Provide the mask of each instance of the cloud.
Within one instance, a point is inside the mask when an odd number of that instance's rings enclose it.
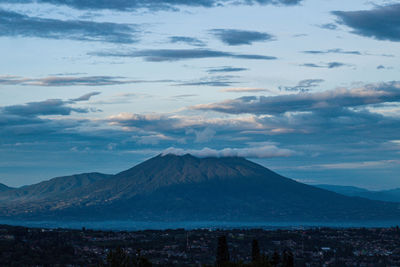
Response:
[[[76,20],[62,20],[34,17],[29,16],[11,11],[1,10],[0,8],[0,36],[15,37],[32,37],[54,39],[64,39],[84,41],[96,41],[114,43],[129,44],[137,42],[138,29],[138,25],[112,23],[106,22],[99,22]]]
[[[91,97],[101,94],[101,92],[90,92],[92,93],[88,93],[81,96],[77,98],[71,99],[71,101],[76,102],[82,101],[86,101],[90,100]]]
[[[138,137],[138,144],[149,145],[156,145],[160,143],[162,141],[170,140],[173,138],[170,138],[162,134],[149,134],[151,135],[146,135]]]
[[[324,82],[324,80],[322,79],[308,79],[300,81],[296,86],[281,86],[280,85],[279,90],[283,90],[289,92],[307,92],[316,87],[320,85],[320,83]]]
[[[273,144],[269,144],[261,143],[260,146],[255,147],[241,148],[226,148],[219,150],[211,149],[206,147],[200,150],[187,150],[173,147],[169,148],[162,152],[163,157],[164,156],[169,154],[180,155],[190,154],[199,157],[233,157],[256,158],[266,158],[283,157],[287,157],[291,156],[295,154],[293,150],[279,148]]]
[[[17,76],[11,75],[6,75],[4,76],[0,76],[0,84],[3,85],[13,85],[22,84],[31,80],[29,79]]]
[[[141,83],[149,83],[156,82],[154,83],[165,82],[172,82],[172,80],[129,80],[125,77],[117,76],[89,76],[77,77],[69,76],[71,77],[61,76],[53,76],[42,78],[30,78],[14,76],[0,76],[0,84],[7,85],[13,85],[46,86],[58,87],[69,86],[107,86],[124,84]]]
[[[348,65],[347,64],[339,62],[331,62],[327,63],[327,68],[336,68],[344,66]]]
[[[216,58],[231,58],[240,59],[263,60],[274,60],[278,58],[271,56],[248,54],[235,54],[237,53],[219,51],[206,49],[155,49],[153,50],[138,50],[125,52],[113,51],[94,52],[88,54],[93,55],[107,57],[130,57],[134,58],[138,57],[151,62],[168,62],[183,60],[195,59]]]
[[[180,116],[173,114],[141,114],[121,113],[117,115],[110,116],[107,120],[111,125],[118,125],[129,131],[137,131],[139,130],[156,132],[160,131],[166,134],[173,134],[178,133],[183,134],[190,134],[202,131],[207,128],[212,129],[217,128],[220,130],[231,132],[242,128],[247,129],[256,129],[260,126],[254,121],[252,117],[242,117],[229,119],[209,118],[205,118],[201,116]]]
[[[314,165],[297,167],[300,169],[358,169],[356,170],[361,169],[368,168],[366,169],[381,168],[386,168],[391,165],[396,165],[400,164],[400,160],[395,160],[394,159],[390,160],[368,161],[357,162],[353,162],[333,163],[322,164]]]
[[[253,43],[254,42],[266,41],[270,41],[274,40],[274,36],[264,32],[251,31],[232,29],[214,29],[209,32],[211,33],[221,41],[226,44],[231,46],[244,45],[248,45]]]
[[[225,88],[227,89],[222,89],[219,91],[223,92],[240,93],[257,92],[264,92],[269,91],[268,89],[258,88]]]
[[[180,95],[176,95],[171,97],[171,98],[176,99],[180,99],[187,98],[196,97],[199,95],[193,94],[184,94]]]
[[[202,104],[191,107],[191,109],[198,110],[211,110],[219,112],[234,114],[246,113],[259,114],[276,114],[288,112],[300,112],[335,109],[335,108],[354,107],[391,102],[396,102],[400,101],[400,82],[395,81],[386,83],[370,84],[361,87],[349,89],[345,88],[341,88],[321,92],[293,94],[274,96],[248,96],[213,104]]]
[[[332,30],[336,30],[338,26],[336,24],[332,23],[329,23],[325,24],[319,25],[320,28],[325,29]]]
[[[16,115],[19,117],[18,120],[24,120],[23,117],[28,118],[29,123],[34,118],[39,116],[54,115],[60,115],[65,116],[69,115],[73,112],[80,113],[88,113],[90,109],[84,108],[77,108],[69,106],[77,102],[88,101],[92,97],[100,94],[100,92],[90,92],[79,97],[68,100],[56,99],[49,99],[42,101],[34,102],[30,102],[23,104],[16,105],[12,105],[0,107],[0,118],[4,118],[4,116],[15,116],[12,118],[17,119]]]
[[[182,86],[214,86],[223,87],[230,86],[239,82],[232,81],[233,78],[237,78],[237,76],[225,75],[221,76],[213,76],[209,77],[201,78],[198,80],[181,82],[175,85]]]
[[[232,4],[251,5],[257,4],[264,5],[288,6],[300,4],[303,0],[240,0],[236,1],[228,0],[165,0],[161,1],[157,0],[115,0],[111,1],[107,0],[98,0],[94,1],[80,0],[67,0],[69,1],[61,0],[18,0],[19,3],[47,3],[57,5],[65,5],[73,8],[87,10],[98,10],[105,9],[123,11],[129,11],[143,8],[153,10],[175,10],[179,7],[185,6],[192,7],[204,7],[209,8],[219,6]],[[15,3],[15,0],[0,0],[0,3]]]
[[[246,68],[234,67],[228,66],[224,66],[222,67],[214,68],[210,68],[206,71],[211,74],[215,73],[228,72],[237,72],[249,70]]]
[[[21,105],[13,105],[0,108],[1,113],[12,115],[24,116],[29,117],[33,117],[43,115],[69,115],[73,112],[82,113],[88,113],[88,109],[76,108],[68,106],[69,102],[64,101],[60,99],[48,99],[48,100],[36,102],[31,102]]]
[[[82,161],[82,168],[96,168],[100,165],[109,164],[113,169],[118,162],[124,166],[132,164],[132,157],[127,157],[127,153],[133,156],[136,163],[169,147],[182,148],[191,148],[180,153],[196,153],[207,156],[238,156],[258,158],[275,157],[263,162],[272,168],[298,166],[298,160],[313,162],[314,165],[359,162],[377,161],[398,158],[399,146],[389,140],[399,140],[400,120],[399,114],[385,115],[380,104],[378,115],[376,105],[367,103],[392,100],[399,87],[390,88],[387,82],[387,89],[376,84],[341,91],[334,90],[326,92],[327,97],[316,93],[304,93],[273,97],[265,106],[274,110],[267,115],[262,109],[258,114],[232,115],[186,111],[176,113],[154,114],[135,114],[123,113],[103,119],[96,117],[90,120],[90,113],[80,120],[78,116],[44,116],[39,114],[72,114],[76,111],[39,111],[32,113],[32,105],[13,105],[15,106],[31,106],[31,111],[18,109],[7,113],[2,106],[0,110],[0,153],[18,162],[26,162],[42,167],[52,159],[56,165],[62,162],[75,167]],[[71,100],[59,100],[50,105],[49,110],[54,110],[54,105],[75,108]],[[367,105],[354,106],[352,98]],[[89,94],[72,99],[88,99]],[[40,162],[37,157],[38,153],[46,161]],[[330,106],[324,109],[321,101]],[[388,168],[394,168],[395,164],[387,164]],[[390,111],[395,102],[386,108]],[[280,157],[292,156],[294,160]],[[52,101],[40,101],[41,105]],[[55,155],[62,160],[54,160]],[[344,100],[346,92],[348,100]],[[204,147],[212,148],[207,151]],[[361,96],[364,100],[357,100]],[[9,163],[3,162],[4,166]]]
[[[397,42],[400,41],[400,4],[398,3],[384,6],[377,6],[371,10],[349,11],[336,11],[331,12],[338,17],[338,22],[347,26],[353,29],[352,33],[363,36],[373,38],[379,40],[385,40]]]
[[[216,132],[216,131],[208,127],[203,130],[199,131],[194,131],[195,135],[195,142],[198,143],[205,143],[210,141],[215,136]]]
[[[321,50],[312,50],[302,51],[303,53],[310,54],[339,54],[356,55],[361,55],[363,54],[359,51],[354,50],[352,51],[348,51],[338,48],[333,48],[335,49]]]
[[[348,66],[349,65],[344,63],[338,62],[330,62],[323,64],[307,63],[301,64],[300,66],[316,68],[326,68],[330,69],[335,68],[346,66]]]
[[[177,43],[181,43],[194,46],[202,47],[206,45],[204,42],[199,39],[191,37],[181,36],[173,36],[169,37],[169,42],[172,43],[176,44]]]
[[[40,79],[36,79],[24,84],[30,85],[45,86],[102,86],[111,85],[126,84],[138,82],[138,81],[127,80],[123,77],[103,76],[89,76],[85,77],[48,77]]]
[[[379,65],[375,68],[379,70],[385,69],[388,70],[393,69],[393,67],[390,67],[382,65]]]

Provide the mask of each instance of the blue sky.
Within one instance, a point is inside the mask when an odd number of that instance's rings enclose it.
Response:
[[[321,183],[353,185],[374,189],[400,187],[400,78],[400,5],[399,1],[268,0],[128,1],[0,0],[0,182],[14,187],[34,183],[51,177],[91,171],[115,173],[165,151],[179,154],[188,152],[200,156],[244,156],[289,177],[312,184]]]

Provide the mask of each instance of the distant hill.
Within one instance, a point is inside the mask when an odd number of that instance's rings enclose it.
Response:
[[[331,191],[348,196],[359,196],[360,194],[370,192],[369,190],[363,188],[352,186],[331,185],[328,184],[322,184],[318,185],[313,185],[316,187],[327,190]]]
[[[55,178],[35,184],[18,188],[8,188],[7,190],[3,190],[0,196],[0,201],[10,201],[10,200],[22,202],[56,198],[60,198],[64,197],[64,193],[71,192],[76,189],[81,189],[100,180],[106,179],[112,177],[112,175],[103,174],[99,173],[83,173],[85,174],[80,174]]]
[[[373,191],[369,191],[369,190],[357,187],[349,186],[330,185],[326,185],[322,184],[323,185],[315,185],[316,187],[324,189],[331,191],[348,196],[354,196],[361,197],[373,200],[376,200],[392,202],[400,202],[400,188],[393,189],[389,190]]]
[[[49,219],[77,219],[106,220],[127,219],[139,221],[230,221],[260,222],[265,221],[319,221],[340,222],[362,220],[400,220],[400,211],[397,204],[370,200],[357,197],[349,197],[326,190],[303,184],[282,176],[260,165],[239,157],[207,158],[198,158],[191,155],[178,156],[169,154],[156,156],[130,169],[112,176],[100,174],[87,174],[57,178],[41,183],[0,193],[0,218]],[[75,181],[70,183],[65,181]],[[86,181],[81,183],[76,181]]]

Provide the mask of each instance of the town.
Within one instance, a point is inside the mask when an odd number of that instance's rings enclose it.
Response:
[[[16,226],[0,225],[0,266],[106,266],[110,256],[118,250],[133,257],[145,259],[148,265],[142,266],[215,266],[221,237],[226,240],[227,251],[230,263],[250,263],[254,254],[254,242],[257,242],[260,255],[268,259],[272,266],[289,266],[284,264],[285,253],[289,253],[293,259],[291,265],[298,266],[400,266],[400,232],[399,227],[381,228],[308,228],[265,230],[261,229],[209,229],[187,230],[182,229],[166,230],[120,231],[107,231],[83,229],[78,230],[70,229],[57,229],[31,228]]]

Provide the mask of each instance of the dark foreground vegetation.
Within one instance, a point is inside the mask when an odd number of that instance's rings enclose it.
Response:
[[[398,227],[390,228],[362,229],[341,229],[323,228],[288,230],[264,230],[258,229],[236,230],[218,230],[210,229],[188,230],[179,229],[158,231],[152,230],[128,232],[124,231],[106,231],[58,229],[42,229],[0,225],[0,266],[108,266],[112,267],[127,266],[215,266],[219,267],[238,266],[279,266],[283,267],[296,266],[400,266],[400,231]]]

